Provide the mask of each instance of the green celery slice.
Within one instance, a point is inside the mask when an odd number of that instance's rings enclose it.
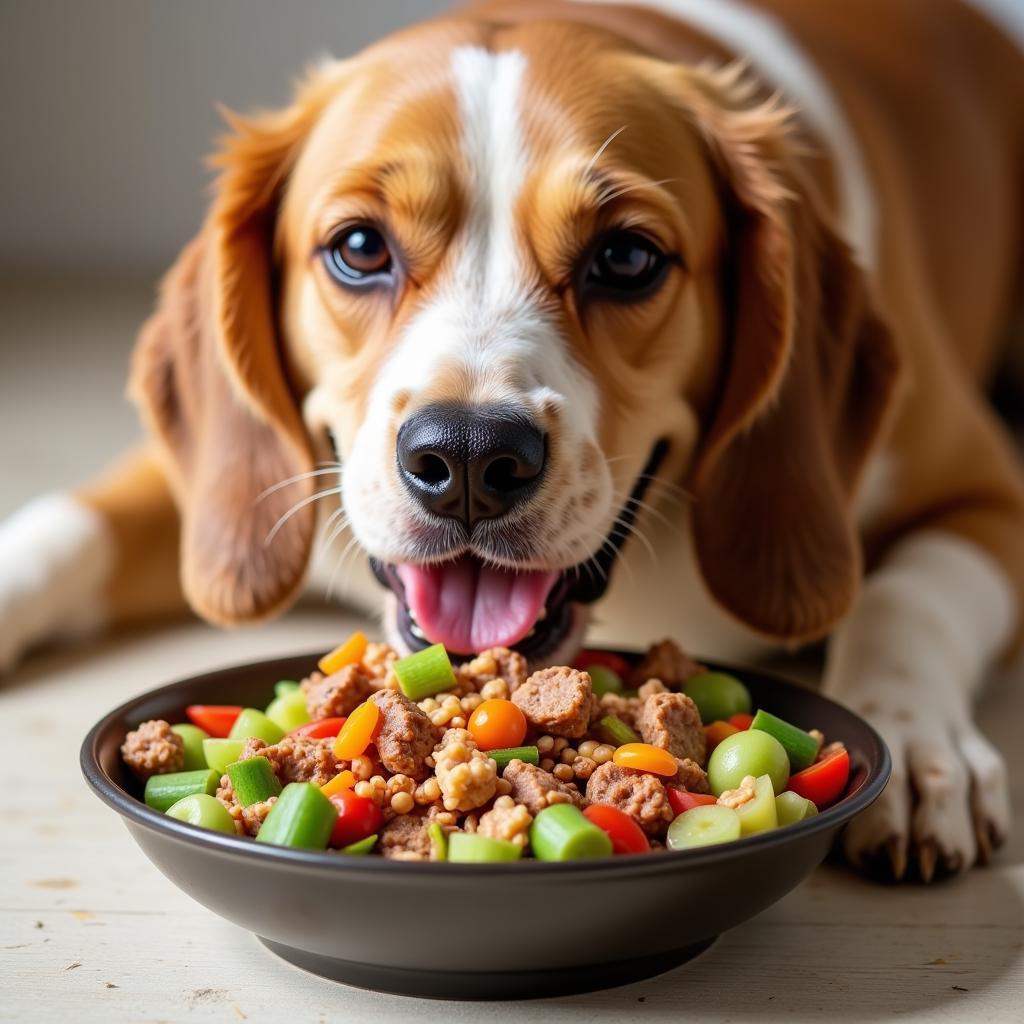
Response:
[[[555,804],[540,810],[530,827],[530,843],[536,858],[540,860],[557,861],[611,856],[613,852],[612,841],[606,832],[587,819],[578,808],[571,804]]]
[[[172,731],[178,734],[183,740],[185,760],[184,765],[184,770],[189,771],[202,769],[208,767],[203,750],[202,742],[210,736],[206,731],[190,723],[182,723],[171,726]]]
[[[224,774],[228,765],[238,760],[245,745],[245,739],[209,738],[202,741],[204,757],[209,767],[220,774]]]
[[[540,760],[539,749],[535,746],[522,746],[518,747],[494,749],[486,752],[489,757],[497,762],[499,772],[504,770],[510,761],[517,759],[532,765],[539,765]]]
[[[200,827],[230,835],[237,835],[234,820],[224,805],[213,796],[203,793],[197,793],[182,798],[169,807],[165,813],[172,818]]]
[[[341,848],[338,852],[347,855],[354,855],[359,856],[371,853],[378,839],[378,835],[374,834]]]
[[[749,728],[767,733],[779,741],[789,756],[792,774],[812,765],[816,758],[819,748],[819,742],[807,732],[759,708]]]
[[[640,741],[640,736],[624,722],[616,716],[609,715],[601,718],[598,724],[602,733],[609,743],[619,746]]]
[[[514,861],[521,859],[522,849],[516,844],[505,840],[493,838],[475,833],[453,832],[448,838],[447,860],[456,863],[490,863]]]
[[[322,794],[319,787],[312,783],[295,782],[285,786],[263,823],[256,837],[257,842],[272,844],[295,848],[321,850],[326,848],[338,813],[331,800]]]
[[[448,655],[442,644],[436,644],[396,661],[393,665],[393,670],[403,693],[411,700],[418,701],[453,687],[456,681]]]
[[[246,807],[279,795],[282,787],[267,758],[259,756],[228,764],[226,771],[240,805]]]
[[[200,793],[212,795],[216,792],[220,778],[215,770],[203,769],[151,776],[146,783],[144,795],[145,803],[152,808],[163,812],[184,797]]]
[[[428,831],[432,844],[432,860],[440,861],[444,861],[448,859],[448,843],[446,834],[442,826],[437,822],[433,822],[428,826]]]

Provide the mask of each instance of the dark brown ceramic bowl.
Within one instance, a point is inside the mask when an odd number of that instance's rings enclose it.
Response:
[[[851,754],[853,769],[847,795],[837,804],[801,823],[718,847],[570,863],[524,862],[490,865],[405,862],[284,849],[196,828],[153,811],[141,801],[141,788],[122,765],[119,748],[128,730],[147,719],[185,720],[184,707],[194,702],[265,706],[278,678],[301,678],[316,666],[312,654],[228,668],[160,687],[121,705],[101,719],[86,736],[81,753],[82,772],[99,797],[121,815],[136,842],[165,876],[206,907],[257,935],[269,949],[297,966],[329,978],[372,989],[440,998],[529,998],[604,988],[652,976],[694,957],[724,931],[759,913],[798,885],[824,858],[841,827],[876,799],[890,776],[890,756],[880,736],[857,715],[813,692],[761,671],[729,668],[748,685],[755,703],[805,728],[819,727],[830,740],[843,740]],[[571,920],[571,927],[551,927],[552,920]]]

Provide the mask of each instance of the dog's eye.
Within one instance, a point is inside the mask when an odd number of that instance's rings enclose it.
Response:
[[[369,225],[357,225],[343,230],[323,249],[325,265],[334,278],[344,284],[356,284],[386,276],[392,270],[392,260],[387,243],[380,231]]]
[[[666,254],[651,240],[638,232],[627,230],[617,230],[603,237],[598,244],[587,273],[586,286],[624,295],[641,293],[656,284],[663,274],[668,262]]]

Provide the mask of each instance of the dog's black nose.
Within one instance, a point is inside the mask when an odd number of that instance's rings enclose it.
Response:
[[[535,490],[543,476],[546,459],[546,435],[523,413],[490,406],[469,407],[436,403],[417,412],[402,425],[397,436],[397,456],[400,475],[407,489],[426,509],[438,515],[461,520],[470,530],[478,520],[500,517]]]

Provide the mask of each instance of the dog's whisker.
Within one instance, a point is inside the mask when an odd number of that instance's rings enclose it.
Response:
[[[615,139],[623,132],[627,129],[628,125],[623,125],[609,135],[594,154],[584,169],[583,176],[585,178],[589,176],[596,163]]]
[[[261,502],[270,495],[286,487],[303,480],[337,473],[340,479],[343,470],[339,463],[334,465],[326,465],[316,469],[304,472],[282,480],[267,488],[257,496],[256,503]]]
[[[598,199],[598,207],[602,206],[631,192],[636,190],[659,187],[666,184],[677,182],[681,179],[675,178],[666,178],[648,182],[647,181],[635,183],[615,190],[607,191],[601,194]]]
[[[293,515],[314,502],[330,496],[339,494],[343,491],[341,485],[315,493],[304,498],[289,508],[277,521],[271,529],[264,541],[264,546],[269,546],[279,531]]]

